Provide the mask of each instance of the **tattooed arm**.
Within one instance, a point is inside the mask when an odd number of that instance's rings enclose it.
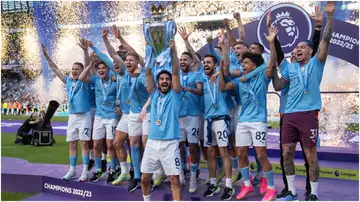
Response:
[[[333,15],[336,7],[335,2],[328,2],[326,6],[324,6],[324,10],[327,12],[328,16],[326,25],[324,29],[324,35],[322,40],[321,40],[317,56],[320,61],[323,62],[326,60],[328,54],[328,50],[332,34],[333,26]]]

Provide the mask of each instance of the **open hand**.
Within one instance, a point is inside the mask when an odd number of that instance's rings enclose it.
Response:
[[[316,23],[316,24],[320,24],[321,25],[323,21],[323,17],[324,11],[321,11],[321,9],[319,5],[318,5],[316,6],[315,7],[315,11],[314,15],[310,16]]]
[[[186,28],[184,27],[180,27],[178,31],[178,32],[183,39],[184,40],[188,40],[188,38],[191,33],[192,32],[187,32]]]
[[[108,36],[109,30],[108,29],[104,29],[102,32],[102,37],[104,37],[104,38]]]
[[[87,50],[88,49],[88,45],[85,39],[84,38],[80,38],[79,41],[78,45],[84,50]]]

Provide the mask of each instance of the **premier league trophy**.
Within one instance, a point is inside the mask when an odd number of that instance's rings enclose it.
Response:
[[[165,69],[171,72],[171,58],[169,44],[170,40],[173,39],[177,31],[175,22],[172,16],[165,14],[165,8],[160,4],[158,7],[154,5],[151,8],[151,17],[143,19],[143,29],[146,41],[145,56],[145,64],[146,68],[151,68],[153,73],[156,79],[157,73]]]

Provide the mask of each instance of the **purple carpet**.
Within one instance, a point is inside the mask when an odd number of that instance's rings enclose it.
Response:
[[[128,182],[124,182],[121,186],[112,186],[107,184],[104,180],[94,183],[80,183],[76,181],[64,181],[60,179],[67,171],[68,165],[44,164],[29,163],[25,160],[5,157],[2,157],[2,190],[14,192],[18,191],[30,193],[39,193],[25,200],[44,200],[48,201],[63,200],[94,200],[105,201],[109,200],[126,201],[143,200],[140,188],[133,193],[128,193],[127,188]],[[320,199],[326,201],[342,200],[351,201],[359,201],[359,185],[358,181],[345,180],[321,178],[320,180],[319,195]],[[205,180],[208,174],[206,169],[201,169],[200,179],[198,182],[198,191],[194,194],[188,193],[188,183],[184,186],[182,196],[184,201],[197,200],[195,201],[204,200],[219,200],[220,194],[207,198],[202,197],[206,187]],[[163,201],[171,201],[172,197],[169,183],[163,183],[161,186],[156,188],[152,194],[152,200]],[[304,200],[303,193],[304,195],[305,178],[301,176],[296,176],[296,187],[298,192],[299,200]],[[255,192],[249,194],[246,200],[253,201],[257,201],[261,200],[262,196],[257,188]],[[283,188],[283,183],[280,175],[275,175],[275,185],[278,192]],[[237,194],[238,193],[243,181],[238,181],[234,186]],[[79,177],[82,170],[82,166],[77,166],[77,177]],[[220,183],[220,187],[224,188],[224,180]],[[40,177],[42,177],[42,180],[33,180]],[[235,200],[235,195],[232,199]]]

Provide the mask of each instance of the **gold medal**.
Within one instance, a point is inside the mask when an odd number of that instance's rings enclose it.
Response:
[[[161,120],[159,119],[156,120],[156,124],[157,126],[161,125]]]
[[[130,104],[130,100],[128,98],[126,101],[127,104]]]
[[[215,110],[216,108],[216,104],[214,104],[212,105]]]
[[[304,94],[308,93],[306,92],[308,91],[304,90]]]
[[[120,100],[116,100],[116,105],[120,105]]]

